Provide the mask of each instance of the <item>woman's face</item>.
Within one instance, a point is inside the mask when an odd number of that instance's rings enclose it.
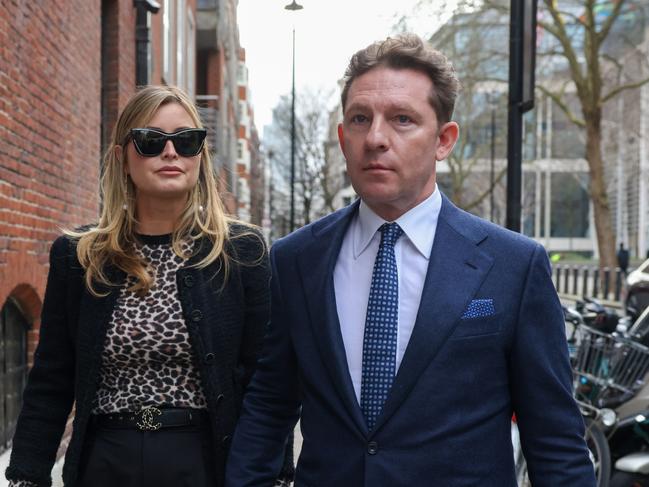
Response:
[[[136,201],[149,200],[180,200],[184,203],[190,190],[196,185],[198,179],[200,166],[200,154],[192,157],[185,157],[178,154],[171,140],[167,140],[163,150],[159,155],[152,157],[146,157],[139,154],[132,140],[126,144],[126,170],[136,188]],[[137,128],[150,128],[169,133],[173,133],[183,129],[196,127],[191,117],[180,104],[172,102],[161,106],[156,112],[146,127]]]

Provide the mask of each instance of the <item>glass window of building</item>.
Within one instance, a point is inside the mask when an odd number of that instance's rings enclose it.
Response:
[[[26,383],[27,371],[27,333],[29,325],[18,305],[13,299],[9,298],[0,311],[0,444],[0,451],[5,450],[10,446],[10,442],[14,432],[18,416],[22,403],[22,394]]]

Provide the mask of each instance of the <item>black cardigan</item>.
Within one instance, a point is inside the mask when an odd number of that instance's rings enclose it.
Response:
[[[99,287],[107,296],[98,298],[88,292],[84,284],[83,270],[76,256],[76,243],[67,237],[60,237],[53,243],[50,253],[50,267],[42,312],[39,343],[34,356],[34,365],[30,373],[14,437],[10,463],[6,473],[7,478],[29,480],[41,486],[51,486],[51,471],[68,416],[75,401],[76,407],[72,436],[66,455],[62,478],[66,486],[73,487],[76,483],[81,452],[100,375],[101,358],[107,326],[120,291],[119,287]],[[199,240],[198,250],[177,273],[178,291],[192,347],[199,363],[201,379],[210,415],[216,455],[214,461],[219,480],[218,486],[222,485],[230,437],[235,427],[241,405],[243,392],[254,371],[269,313],[269,269],[266,249],[259,235],[240,236],[247,228],[237,225],[231,228],[232,237],[228,245],[230,258],[229,277],[225,283],[219,260],[202,269],[190,266],[204,257],[209,250],[210,243],[207,239]],[[123,283],[126,275],[115,267],[106,270],[112,282]]]

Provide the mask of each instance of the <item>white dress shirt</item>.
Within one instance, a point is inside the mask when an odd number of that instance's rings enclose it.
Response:
[[[381,235],[378,229],[386,222],[361,201],[358,212],[354,217],[344,237],[334,272],[334,283],[337,311],[350,374],[357,399],[360,403],[363,345],[365,322],[374,263],[378,251]],[[396,366],[398,370],[413,330],[420,302],[442,202],[440,193],[436,187],[432,195],[424,201],[401,216],[396,221],[404,232],[395,245],[395,255],[398,272],[398,292],[399,298]]]

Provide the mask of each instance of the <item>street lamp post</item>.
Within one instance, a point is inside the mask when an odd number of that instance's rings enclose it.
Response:
[[[274,152],[271,148],[267,153],[268,169],[268,215],[270,224],[269,227],[269,240],[272,244],[274,235],[273,231],[273,227],[275,223],[275,218],[273,204],[273,162]]]
[[[295,33],[295,28],[293,28],[292,33],[292,91],[291,114],[291,155],[290,178],[290,232],[293,232],[295,228],[295,150],[296,140],[295,117]],[[284,9],[291,11],[296,11],[304,8],[294,0],[290,4],[286,5]]]
[[[495,213],[495,200],[494,196],[495,182],[495,140],[496,118],[496,114],[495,93],[489,93],[489,104],[491,112],[491,136],[490,181],[490,221],[494,223]]]

